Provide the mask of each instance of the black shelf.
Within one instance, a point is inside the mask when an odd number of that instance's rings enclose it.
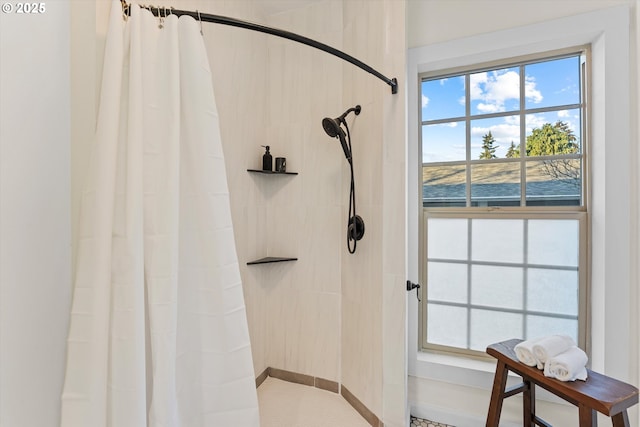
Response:
[[[296,172],[280,172],[264,170],[248,169],[247,170],[248,172],[259,173],[271,175],[298,175],[298,173]]]
[[[247,265],[252,265],[263,264],[280,262],[297,261],[298,258],[282,257],[265,257],[260,259],[248,262],[247,261]]]

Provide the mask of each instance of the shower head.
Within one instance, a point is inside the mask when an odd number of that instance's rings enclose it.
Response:
[[[345,156],[349,163],[351,163],[351,152],[346,140],[346,135],[341,126],[342,122],[346,125],[345,118],[350,112],[354,111],[356,115],[360,114],[361,109],[360,105],[356,105],[356,106],[347,110],[339,117],[334,119],[330,118],[324,118],[322,121],[322,125],[325,131],[330,137],[339,139]]]
[[[345,131],[340,127],[340,121],[345,119],[337,118],[338,119],[324,118],[322,122],[323,127],[325,131],[330,137],[335,138],[339,138],[343,151],[348,162],[351,162],[351,152],[347,144]]]
[[[340,132],[345,133],[340,127],[339,118],[335,119],[327,118],[322,119],[322,125],[325,131],[329,136],[333,138],[337,137]]]

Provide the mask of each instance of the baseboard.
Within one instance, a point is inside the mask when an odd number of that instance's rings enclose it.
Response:
[[[267,367],[256,379],[256,389],[265,381],[267,377],[271,377],[285,381],[314,387],[338,394],[341,394],[344,399],[373,427],[383,427],[384,425],[382,421],[345,387],[337,382],[322,378],[271,367]]]
[[[382,421],[357,398],[342,384],[341,393],[344,399],[373,427],[383,427]]]
[[[266,379],[269,375],[269,368],[267,367],[261,374],[256,377],[256,388],[258,388]]]

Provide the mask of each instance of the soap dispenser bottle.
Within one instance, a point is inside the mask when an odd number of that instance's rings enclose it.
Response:
[[[272,171],[272,156],[270,153],[270,146],[261,146],[266,148],[266,150],[263,156],[263,158],[262,169],[266,171]]]

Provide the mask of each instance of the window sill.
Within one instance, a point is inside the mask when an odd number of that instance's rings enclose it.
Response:
[[[478,359],[459,355],[421,351],[417,352],[416,369],[415,376],[429,379],[468,386],[472,386],[485,389],[491,387],[496,365],[495,361]]]
[[[459,355],[421,351],[417,351],[415,373],[416,377],[469,387],[474,387],[490,391],[492,387],[496,364],[494,360],[485,360]],[[563,404],[571,407],[569,403],[538,387],[536,393],[537,398],[550,402]],[[508,386],[517,384],[522,381],[520,376],[509,371],[508,376]]]

